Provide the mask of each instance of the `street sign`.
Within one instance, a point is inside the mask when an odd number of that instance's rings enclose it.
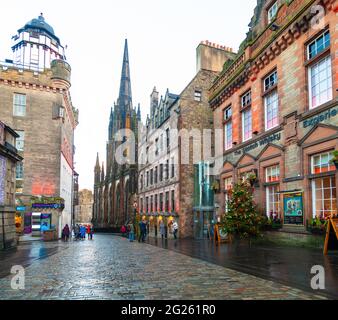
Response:
[[[324,255],[327,255],[329,250],[338,250],[338,218],[331,218],[328,223],[326,237],[324,247]]]

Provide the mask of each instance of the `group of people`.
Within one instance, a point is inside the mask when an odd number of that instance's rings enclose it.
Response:
[[[84,225],[76,224],[74,227],[73,231],[74,233],[74,239],[77,240],[85,240],[86,238],[86,233],[88,236],[88,240],[92,240],[93,238],[93,232],[94,234],[93,226],[89,225]],[[68,241],[70,237],[71,233],[69,226],[66,224],[62,231],[62,238],[64,241]]]
[[[148,233],[149,227],[148,222],[144,219],[139,222],[139,225],[138,242],[145,242]],[[121,229],[122,234],[128,235],[129,241],[132,242],[135,240],[135,227],[133,223],[129,222],[126,226],[122,226]],[[174,220],[170,222],[169,227],[171,227],[172,232],[175,239],[177,239],[178,227],[178,223]],[[160,234],[162,239],[163,239],[167,238],[166,234],[167,232],[167,228],[162,220],[159,227],[160,229]]]

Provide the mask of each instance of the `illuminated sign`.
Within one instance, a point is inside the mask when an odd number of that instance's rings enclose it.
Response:
[[[26,207],[24,206],[17,206],[16,209],[16,211],[25,211],[26,209]]]
[[[64,209],[64,204],[59,204],[55,203],[51,204],[35,203],[33,205],[32,203],[32,208],[45,209]]]

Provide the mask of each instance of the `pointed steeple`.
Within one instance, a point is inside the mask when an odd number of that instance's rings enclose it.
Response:
[[[114,117],[113,108],[111,107],[110,119],[109,121],[108,136],[108,141],[111,141],[113,136],[113,131],[114,121]]]
[[[97,153],[96,164],[94,170],[94,183],[96,184],[100,182],[100,178],[101,170],[99,160],[99,153]]]
[[[137,113],[137,120],[140,121],[141,121],[141,115],[140,104],[138,104]]]
[[[121,114],[122,122],[122,127],[124,127],[126,122],[126,117],[127,113],[131,114],[132,104],[132,95],[131,88],[130,69],[129,62],[128,43],[126,38],[125,40],[125,44],[124,48],[123,61],[121,76],[120,88],[118,102],[119,110]]]

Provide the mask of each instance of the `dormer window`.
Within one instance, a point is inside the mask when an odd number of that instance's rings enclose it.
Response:
[[[277,14],[278,9],[278,5],[277,1],[273,3],[273,4],[268,11],[268,24],[269,24],[273,21]]]

